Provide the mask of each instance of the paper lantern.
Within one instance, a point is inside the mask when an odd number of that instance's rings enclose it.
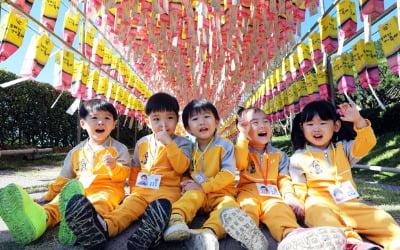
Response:
[[[27,20],[18,15],[11,11],[2,18],[0,26],[0,62],[4,61],[10,56],[15,53],[22,44],[28,22]]]

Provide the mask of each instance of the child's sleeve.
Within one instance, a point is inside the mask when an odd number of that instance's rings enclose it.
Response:
[[[130,157],[128,149],[124,144],[120,143],[114,143],[116,144],[112,146],[116,149],[116,157],[115,155],[116,160],[116,164],[115,168],[111,170],[113,180],[116,181],[127,180],[125,179],[129,176],[130,170],[130,165],[131,165],[130,161]]]
[[[172,166],[175,172],[182,174],[188,169],[190,162],[192,149],[192,145],[191,141],[187,140],[187,139],[179,137],[175,137],[175,138],[179,138],[166,146],[168,159]]]
[[[280,156],[279,164],[278,183],[279,190],[283,198],[284,198],[286,193],[291,193],[295,194],[295,190],[294,190],[289,172],[289,165],[290,163],[289,158],[286,153],[282,152],[279,152]]]
[[[72,153],[74,149],[70,151],[69,151],[65,159],[64,160],[62,168],[60,174],[56,179],[56,180],[50,183],[48,189],[47,193],[43,196],[47,201],[51,201],[54,197],[60,193],[62,188],[69,180],[74,179],[76,178],[76,174],[73,168],[71,157],[72,157]]]
[[[208,179],[208,181],[202,183],[201,185],[205,193],[215,192],[223,189],[229,185],[233,185],[235,177],[235,173],[236,169],[235,164],[236,162],[234,152],[234,147],[232,143],[229,143],[229,145],[224,147],[225,151],[221,159],[221,167],[219,172],[213,177]]]
[[[368,126],[364,128],[358,130],[355,126],[354,129],[357,134],[356,138],[352,141],[343,141],[343,145],[350,162],[351,166],[352,166],[357,163],[360,159],[369,153],[376,144],[377,140],[369,120],[366,120],[368,124]]]
[[[136,143],[133,156],[131,162],[131,169],[130,173],[129,180],[130,191],[132,192],[133,189],[136,185],[137,176],[140,171],[141,167],[139,157],[139,147],[140,141]]]
[[[234,148],[234,150],[236,161],[236,165],[237,169],[241,170],[246,169],[246,168],[248,164],[248,156],[249,152],[248,147],[249,141],[245,139],[238,138]]]
[[[290,159],[289,170],[290,176],[292,180],[293,187],[296,195],[301,202],[305,203],[305,201],[307,194],[308,190],[307,188],[306,179],[304,171],[301,167],[299,167],[295,159],[297,159],[293,155]]]

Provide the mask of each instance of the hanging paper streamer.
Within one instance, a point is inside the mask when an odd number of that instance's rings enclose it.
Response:
[[[387,58],[390,69],[393,74],[400,75],[400,34],[399,30],[397,17],[393,15],[393,17],[383,24],[379,24],[379,31],[381,39],[380,39],[385,57]]]
[[[73,43],[78,29],[80,18],[80,14],[79,12],[75,12],[73,9],[69,9],[65,14],[64,18],[63,27],[63,40],[67,43],[72,46]]]
[[[296,82],[293,82],[288,88],[287,94],[288,92],[288,97],[290,105],[290,112],[293,113],[297,113],[300,111],[299,98],[299,94],[297,90]]]
[[[328,79],[328,75],[327,71],[324,67],[322,63],[321,63],[317,65],[316,70],[316,74],[319,92],[320,94],[320,98],[323,99],[330,99],[332,95],[331,94],[330,85]]]
[[[86,98],[86,87],[88,79],[89,72],[89,68],[87,64],[85,62],[81,61],[76,61],[75,59],[74,64],[74,65],[71,89],[71,95],[76,98]]]
[[[345,94],[345,96],[350,100],[348,101],[353,102],[347,94],[351,94],[355,93],[356,88],[355,84],[354,73],[352,69],[353,62],[352,61],[349,53],[345,53],[339,56],[333,57],[333,75],[334,79],[337,84],[338,88],[338,92],[341,94]]]
[[[100,77],[98,87],[97,89],[95,98],[98,99],[106,99],[106,98],[105,94],[107,93],[108,83],[109,83],[108,78],[104,77]]]
[[[352,47],[352,51],[354,62],[355,68],[362,88],[367,88],[370,86],[375,87],[379,85],[380,83],[378,64],[376,52],[372,41],[365,43],[363,38],[356,43]]]
[[[94,98],[98,89],[99,81],[99,72],[96,70],[90,70],[86,87],[86,99],[89,100]]]
[[[42,2],[40,18],[40,22],[47,28],[52,31],[54,31],[55,23],[56,23],[59,11],[60,4],[60,0],[43,0]]]
[[[307,88],[305,80],[301,77],[295,83],[297,92],[299,97],[299,101],[300,109],[302,110],[306,104],[310,102],[307,91]]]
[[[360,17],[362,21],[367,17],[365,16],[369,16],[371,22],[375,20],[377,17],[383,13],[384,13],[384,0],[359,0],[360,16]]]
[[[351,37],[356,33],[357,29],[356,5],[355,3],[349,0],[342,0],[344,1],[339,1],[336,7],[337,9],[338,16],[338,20],[339,38],[344,39],[350,38]]]
[[[60,50],[55,53],[54,80],[53,87],[58,90],[66,90],[71,88],[73,70],[74,62],[74,55],[73,53],[66,50]]]
[[[0,62],[4,61],[10,56],[15,53],[22,44],[28,22],[27,20],[18,15],[17,15],[12,11],[7,14],[2,18],[0,26]]]
[[[293,78],[290,69],[290,63],[289,58],[285,58],[282,62],[282,73],[283,77],[282,78],[285,85],[286,86],[288,86],[293,80]]]
[[[310,16],[312,16],[318,13],[319,1],[320,0],[305,0],[304,3],[305,1],[305,6],[309,11]]]
[[[332,53],[336,48],[337,50],[338,44],[337,25],[336,20],[333,16],[327,15],[326,16],[319,20],[320,36],[322,46],[322,51],[326,54],[328,55]]]
[[[94,64],[100,67],[103,63],[104,52],[105,48],[105,39],[96,38],[94,42],[92,58],[91,59]]]
[[[293,53],[289,55],[290,66],[290,70],[293,80],[298,79],[296,78],[300,76],[299,64],[298,57],[296,53]]]
[[[24,12],[28,14],[30,13],[32,6],[34,2],[34,0],[11,0],[11,2],[15,4]]]
[[[93,46],[95,33],[95,28],[87,25],[83,25],[81,26],[79,43],[81,47],[82,54],[91,59]]]
[[[118,68],[119,70],[119,65],[121,62],[120,57],[116,55],[112,55],[110,71],[111,76],[113,76],[116,80],[118,77],[118,73],[119,75]]]
[[[304,75],[305,79],[306,86],[308,97],[309,102],[315,101],[320,99],[320,96],[319,91],[317,78],[315,73],[313,72],[308,72],[308,73]]]
[[[311,56],[311,60],[314,66],[318,64],[322,61],[323,55],[321,47],[321,42],[320,33],[316,32],[314,32],[308,36],[309,46]]]
[[[43,34],[41,36],[35,35],[33,36],[23,62],[21,72],[21,76],[32,77],[37,77],[46,64],[53,48],[54,43],[47,35]]]
[[[304,74],[311,69],[312,66],[311,59],[310,51],[308,45],[303,43],[300,43],[297,48],[299,64],[300,64],[300,71],[303,75]]]
[[[103,57],[102,64],[101,68],[108,73],[110,73],[111,64],[112,60],[112,49],[105,47]]]

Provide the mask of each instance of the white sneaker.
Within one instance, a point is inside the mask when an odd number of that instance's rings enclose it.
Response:
[[[306,228],[302,228],[296,229],[291,232],[285,236],[278,246],[278,250],[307,249],[314,249],[335,250],[339,250],[346,249],[346,238],[344,233],[341,229],[334,227],[330,227],[326,226],[324,227]]]
[[[185,244],[188,249],[195,250],[219,250],[219,242],[215,234],[207,232],[202,231],[190,230],[190,237],[185,243]]]
[[[174,222],[173,224],[169,225],[165,231],[164,232],[164,240],[168,242],[173,241],[182,241],[186,240],[190,238],[190,234],[189,229],[186,223],[182,222]]]
[[[227,233],[233,238],[245,245],[246,248],[250,250],[261,250],[268,249],[268,242],[266,238],[254,221],[247,213],[240,209],[235,207],[226,207],[222,209],[220,214],[220,218],[222,225]]]

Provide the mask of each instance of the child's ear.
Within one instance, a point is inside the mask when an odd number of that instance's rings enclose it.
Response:
[[[341,126],[341,122],[342,121],[338,120],[334,123],[334,132],[338,132],[340,130]]]
[[[150,123],[149,119],[147,118],[146,117],[144,121],[148,128],[152,129]]]
[[[80,119],[80,126],[84,129],[85,129],[85,125],[87,123],[83,120],[85,119]]]

